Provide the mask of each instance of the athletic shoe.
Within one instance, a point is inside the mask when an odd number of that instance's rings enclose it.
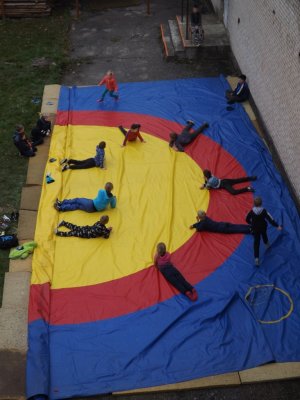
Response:
[[[57,205],[61,206],[62,202],[63,201],[61,201],[57,198],[55,202]]]
[[[186,121],[188,125],[194,126],[195,124],[193,120],[188,120]]]
[[[57,211],[61,211],[61,208],[59,204],[55,203],[54,202],[54,207]]]
[[[65,158],[64,159],[60,161],[60,165],[62,165],[68,162],[68,160],[69,159]]]
[[[254,259],[255,266],[259,266],[260,262],[259,263],[259,258],[255,258],[255,261]]]
[[[190,291],[185,292],[185,295],[192,301],[196,301],[198,299],[198,295],[195,289],[194,288]]]
[[[254,192],[255,191],[254,188],[250,187],[247,187],[248,192]]]
[[[65,164],[62,169],[62,173],[63,172],[67,170],[70,169],[69,165]]]

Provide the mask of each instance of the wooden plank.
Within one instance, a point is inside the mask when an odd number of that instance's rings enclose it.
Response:
[[[114,392],[113,395],[136,394],[142,393],[172,391],[176,391],[194,389],[209,387],[233,386],[240,385],[241,382],[238,373],[229,373],[225,374],[217,375],[214,376],[206,377],[184,382],[173,384],[169,384],[160,386],[145,388],[122,392]]]
[[[269,364],[254,368],[242,371],[239,372],[240,378],[242,384],[246,383],[250,383],[267,381],[289,379],[300,378],[300,362],[290,362],[288,363],[275,363]]]

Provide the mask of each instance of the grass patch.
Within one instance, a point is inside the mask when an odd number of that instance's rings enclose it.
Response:
[[[0,215],[14,211],[19,209],[21,191],[26,178],[28,161],[18,156],[17,151],[12,142],[12,134],[17,123],[23,124],[28,135],[37,120],[41,105],[32,103],[33,98],[42,98],[44,84],[60,83],[64,67],[68,64],[68,36],[70,20],[69,12],[65,10],[53,16],[44,18],[9,20],[0,20],[0,107],[1,111],[0,128]],[[4,275],[8,268],[8,251],[0,250],[0,305],[2,301],[2,295]],[[37,67],[33,65],[33,61],[45,57],[49,62],[45,65]]]

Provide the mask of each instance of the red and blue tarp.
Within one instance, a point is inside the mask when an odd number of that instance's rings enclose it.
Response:
[[[107,143],[106,155],[108,169],[102,176],[98,169],[61,173],[59,163],[52,165],[55,183],[43,187],[35,239],[39,245],[33,263],[33,276],[30,293],[27,371],[27,397],[43,395],[53,399],[93,395],[180,382],[206,376],[241,370],[272,362],[300,361],[300,227],[298,213],[284,182],[274,165],[270,154],[241,105],[236,103],[229,111],[224,94],[229,87],[225,79],[220,77],[120,84],[120,100],[116,101],[108,96],[103,104],[96,103],[102,90],[98,87],[62,87],[50,155],[59,159],[72,154],[87,158],[94,155],[89,153],[104,138]],[[209,216],[215,220],[242,223],[253,202],[253,193],[234,196],[221,190],[208,192],[199,190],[205,167],[221,178],[257,175],[258,179],[253,184],[255,195],[261,196],[265,207],[283,228],[280,232],[272,227],[268,230],[271,247],[265,250],[261,244],[261,266],[254,267],[252,236],[199,233],[189,230],[198,209],[205,208]],[[59,220],[53,205],[56,197],[92,197],[110,177],[114,183],[118,201],[117,209],[108,211],[115,230],[107,242],[102,239],[54,238],[53,230]],[[192,302],[172,288],[153,266],[153,252],[158,241],[168,242],[174,264],[197,289],[199,301]],[[210,127],[187,148],[185,154],[176,153],[168,147],[169,132],[180,132],[186,121],[191,119],[196,122],[196,127],[207,121]],[[122,141],[119,125],[129,128],[132,123],[139,123],[147,144],[131,143],[124,149],[118,148]],[[100,216],[77,212],[63,214],[64,219],[83,225],[96,220]]]

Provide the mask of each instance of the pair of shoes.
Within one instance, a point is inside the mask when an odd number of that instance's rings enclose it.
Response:
[[[255,189],[249,186],[250,187],[247,187],[248,192],[255,192]]]
[[[67,164],[65,164],[62,169],[62,173],[63,172],[67,170],[70,169],[69,165]]]
[[[259,258],[255,258],[255,261],[254,259],[255,266],[259,266],[260,262],[259,263]]]
[[[185,294],[190,300],[194,302],[195,301],[198,299],[198,294],[195,288],[194,288],[190,291],[185,292]]]
[[[13,221],[17,222],[19,218],[19,212],[12,212],[10,218],[11,221]]]
[[[188,120],[186,121],[188,125],[193,126],[195,125],[194,121],[192,120]]]
[[[62,165],[68,162],[68,160],[69,159],[65,158],[64,159],[60,161],[60,165]]]
[[[104,100],[102,99],[98,99],[97,102],[100,103],[104,102]]]
[[[62,202],[63,201],[61,201],[57,198],[55,202],[57,205],[61,206]]]

